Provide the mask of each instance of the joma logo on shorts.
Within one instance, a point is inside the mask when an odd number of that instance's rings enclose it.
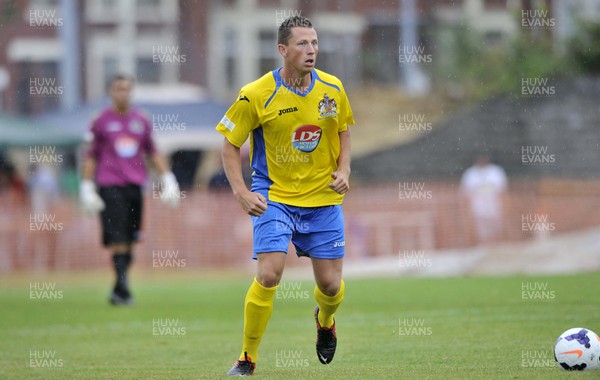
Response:
[[[335,242],[334,244],[334,248],[337,247],[341,247],[345,246],[345,241],[340,241],[342,242]]]
[[[278,115],[279,116],[283,115],[284,114],[298,111],[298,108],[296,107],[289,107],[291,108],[280,109]]]

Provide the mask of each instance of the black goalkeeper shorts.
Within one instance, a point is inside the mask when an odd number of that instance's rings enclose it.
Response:
[[[111,186],[99,188],[99,194],[105,204],[105,208],[100,214],[102,226],[102,233],[103,245],[108,246],[114,244],[129,244],[135,242],[139,239],[142,218],[143,200],[141,186],[130,184],[123,186]]]

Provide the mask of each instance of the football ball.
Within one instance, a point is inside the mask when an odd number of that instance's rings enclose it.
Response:
[[[562,369],[569,370],[591,370],[600,368],[600,338],[597,334],[590,330],[582,327],[577,327],[566,331],[558,337],[554,349],[555,360]]]

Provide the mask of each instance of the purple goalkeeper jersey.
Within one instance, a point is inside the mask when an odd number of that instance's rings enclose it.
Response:
[[[145,183],[147,175],[144,159],[145,155],[153,155],[156,151],[151,135],[152,129],[151,123],[140,111],[130,108],[127,114],[119,114],[112,108],[107,108],[98,115],[93,121],[91,129],[93,140],[87,156],[95,159],[97,163],[95,177],[98,186],[121,186],[129,184],[141,185]]]

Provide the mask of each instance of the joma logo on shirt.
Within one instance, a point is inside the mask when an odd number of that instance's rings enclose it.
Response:
[[[296,107],[289,107],[291,108],[280,109],[278,115],[279,116],[283,115],[284,114],[298,111],[298,108]]]

